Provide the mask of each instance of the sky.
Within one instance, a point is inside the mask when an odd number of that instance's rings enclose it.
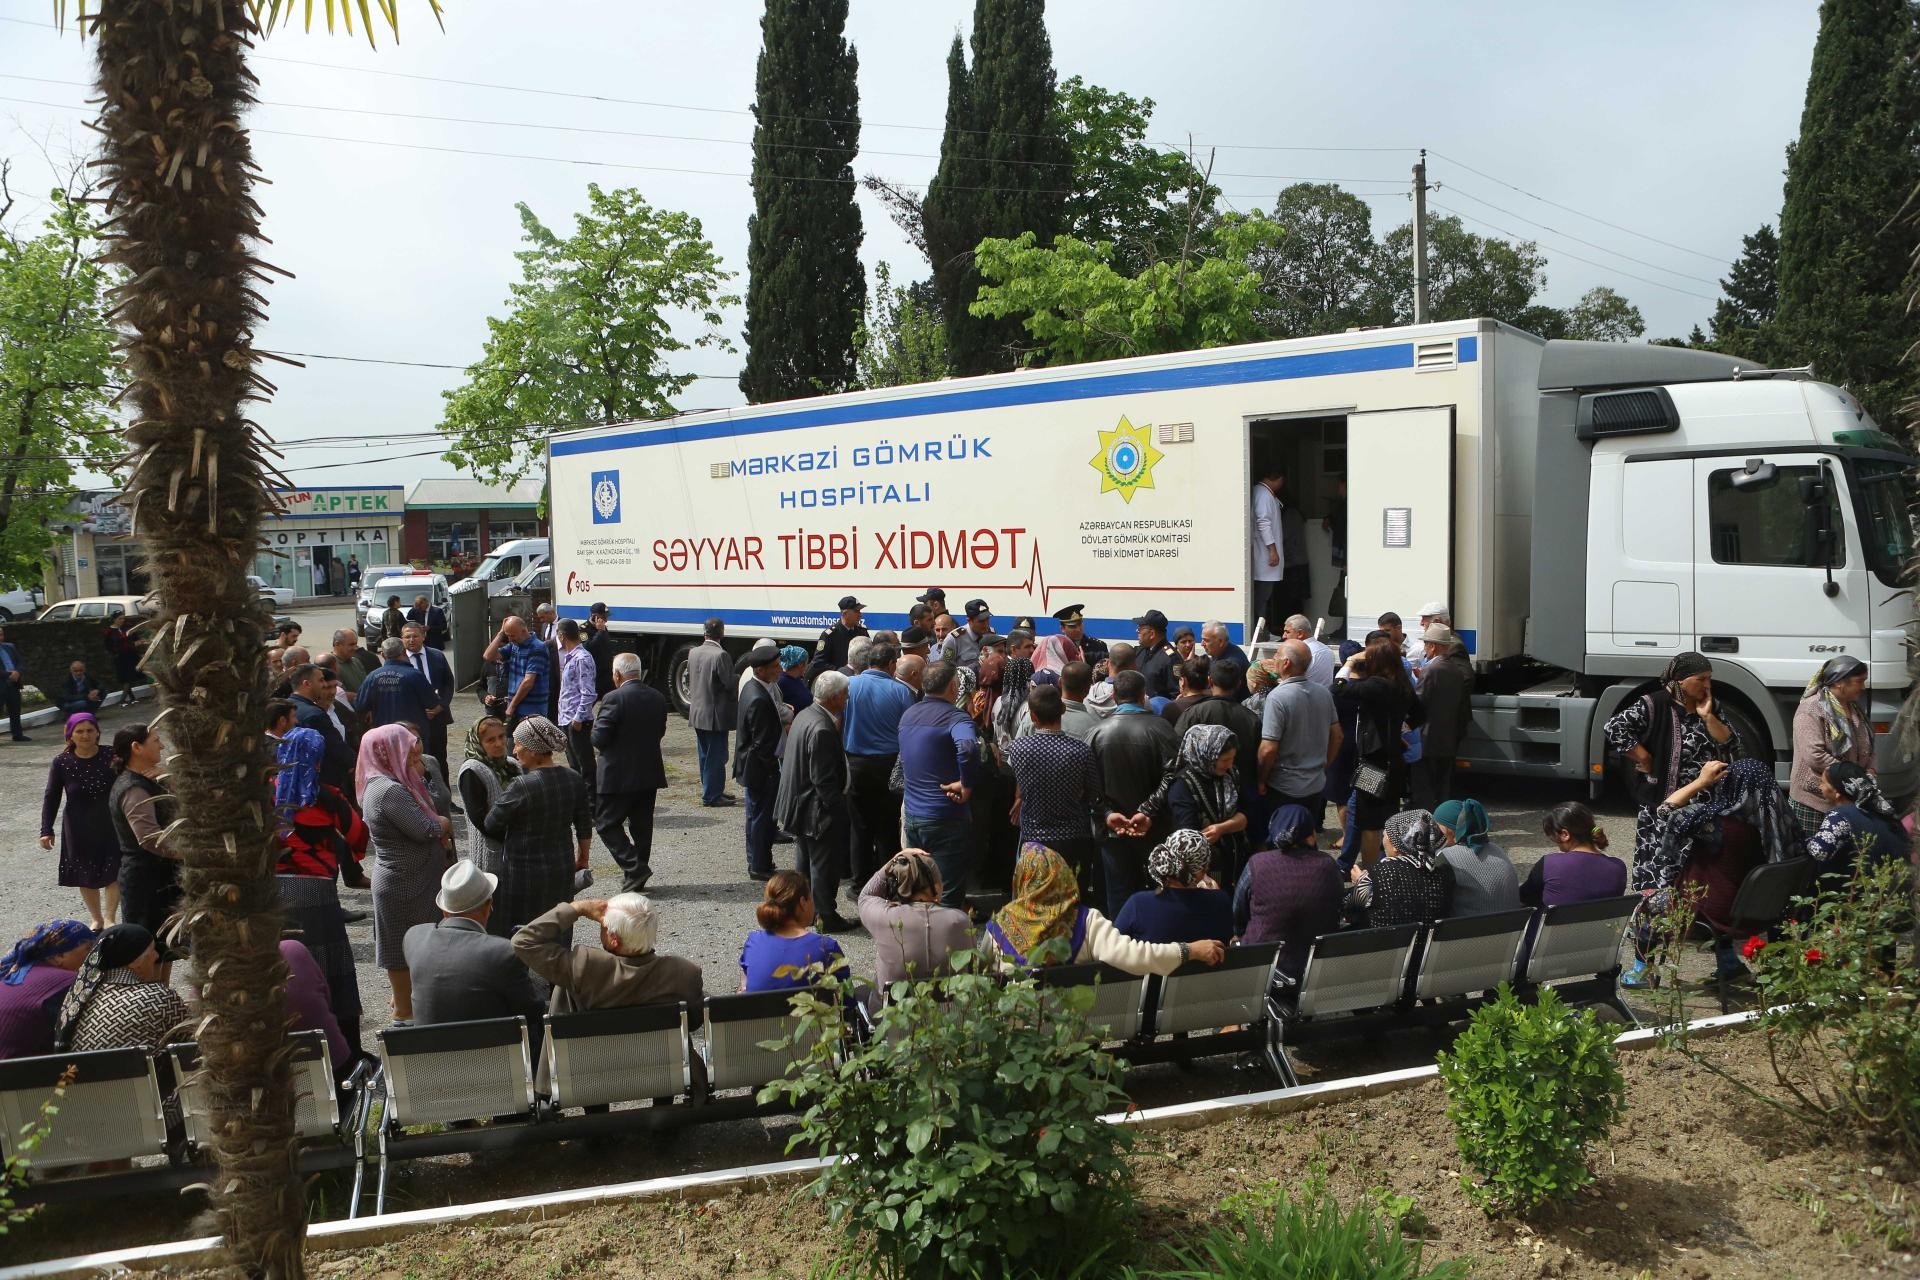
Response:
[[[1057,0],[1047,8],[1056,72],[1155,101],[1152,138],[1214,156],[1215,179],[1235,209],[1267,208],[1290,180],[1335,180],[1369,199],[1377,235],[1410,217],[1410,168],[1427,148],[1432,213],[1459,213],[1474,232],[1536,240],[1548,260],[1544,301],[1566,306],[1595,284],[1616,288],[1642,309],[1649,337],[1683,334],[1706,318],[1743,235],[1778,217],[1785,146],[1796,136],[1818,16],[1813,1],[1620,0],[1602,7],[1466,0],[1455,3]],[[671,5],[644,0],[569,0],[564,5],[448,0],[443,33],[420,0],[401,0],[402,42],[280,28],[255,58],[262,103],[252,114],[270,261],[296,275],[274,283],[260,347],[341,357],[266,368],[281,390],[259,415],[299,484],[393,484],[454,473],[426,437],[518,275],[518,200],[564,233],[591,183],[637,187],[652,205],[694,213],[728,268],[744,273],[753,85],[762,6],[743,0]],[[922,186],[934,173],[945,104],[947,46],[973,13],[964,0],[853,0],[847,31],[859,55],[863,150],[855,171]],[[41,193],[55,178],[45,159],[85,153],[90,49],[73,30],[53,30],[49,0],[0,0],[0,156],[13,158],[16,189]],[[705,349],[680,353],[678,368],[702,375],[679,400],[683,410],[739,405],[739,354]],[[896,281],[921,277],[926,268],[875,200],[862,191],[866,264],[891,263]],[[736,348],[742,315],[727,317]]]

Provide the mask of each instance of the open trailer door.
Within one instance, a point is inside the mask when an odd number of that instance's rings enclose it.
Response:
[[[1418,624],[1411,612],[1430,599],[1453,600],[1454,408],[1444,407],[1351,413],[1347,419],[1347,628],[1350,639],[1363,640],[1382,612],[1400,613],[1410,628]]]

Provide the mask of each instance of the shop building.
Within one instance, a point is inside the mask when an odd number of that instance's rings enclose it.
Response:
[[[405,497],[404,559],[444,571],[463,572],[500,544],[517,538],[547,536],[549,525],[541,510],[542,481],[530,478],[510,487],[491,485],[468,479],[421,479],[413,485]]]
[[[152,587],[143,565],[144,549],[131,535],[131,509],[121,504],[122,495],[114,490],[78,491],[66,517],[54,528],[60,539],[52,551],[45,589],[49,601],[99,595],[145,595]]]
[[[349,562],[356,559],[361,567],[396,563],[405,557],[396,554],[401,542],[405,504],[404,486],[341,486],[281,490],[277,495],[284,510],[263,521],[262,544],[252,571],[272,585],[291,587],[301,598],[346,595]]]

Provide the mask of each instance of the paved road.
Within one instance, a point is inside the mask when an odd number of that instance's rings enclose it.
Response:
[[[690,956],[703,966],[709,991],[728,990],[737,982],[738,948],[752,921],[759,888],[746,880],[741,808],[707,809],[698,804],[693,734],[680,719],[673,720],[665,744],[669,784],[658,809],[654,880],[649,889],[661,916],[661,950]],[[38,816],[47,763],[60,747],[59,731],[50,725],[33,731],[34,743],[0,747],[0,936],[14,936],[37,921],[79,911],[78,894],[55,886],[56,854],[37,848]],[[1539,831],[1539,816],[1547,806],[1579,795],[1579,789],[1486,779],[1476,785],[1492,816],[1495,838],[1509,849],[1522,872],[1548,848]],[[371,921],[350,927],[360,961],[369,1032],[388,1020],[385,977],[371,965]],[[348,607],[314,606],[298,611],[309,639],[323,645],[333,627],[347,623]],[[865,933],[857,931],[840,938],[858,970],[871,973],[872,947]],[[102,717],[105,733],[151,714],[151,703],[111,710]],[[1607,810],[1619,850],[1631,850],[1631,812],[1617,805]],[[618,870],[603,846],[596,844],[593,866],[600,885],[618,884]],[[469,692],[456,700],[456,726],[478,714],[478,702]],[[348,909],[370,910],[370,894],[364,890],[342,890]],[[780,846],[781,861],[790,861],[790,846]]]

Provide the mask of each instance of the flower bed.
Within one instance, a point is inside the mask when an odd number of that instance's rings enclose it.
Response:
[[[1438,1082],[1279,1116],[1239,1116],[1197,1129],[1143,1133],[1130,1156],[1136,1177],[1137,1266],[1158,1266],[1164,1249],[1222,1221],[1221,1199],[1274,1181],[1287,1189],[1318,1177],[1343,1206],[1370,1198],[1427,1239],[1426,1262],[1472,1258],[1474,1277],[1812,1277],[1911,1275],[1920,1269],[1920,1214],[1913,1205],[1912,1173],[1888,1157],[1838,1148],[1781,1124],[1779,1116],[1722,1078],[1669,1052],[1649,1047],[1621,1055],[1629,1093],[1623,1118],[1596,1158],[1597,1181],[1568,1206],[1546,1209],[1530,1223],[1488,1218],[1459,1187],[1460,1164]],[[608,1277],[815,1276],[833,1262],[838,1244],[816,1202],[798,1189],[594,1207],[545,1223],[443,1229],[369,1249],[314,1254],[313,1274],[330,1277]],[[1759,1082],[1766,1068],[1752,1034],[1697,1041],[1698,1052],[1727,1073]]]

